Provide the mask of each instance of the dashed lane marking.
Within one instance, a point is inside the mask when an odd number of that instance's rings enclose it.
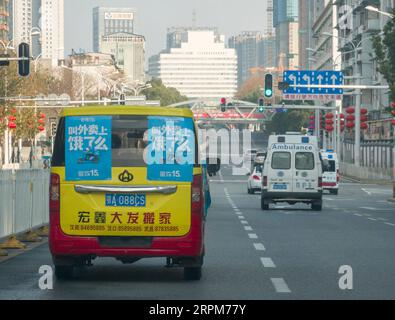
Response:
[[[264,251],[266,250],[263,244],[261,243],[254,243],[255,250],[260,251]]]
[[[391,226],[395,227],[395,224],[386,222],[385,224]]]
[[[261,264],[262,262],[263,267],[268,268],[276,268],[275,264],[274,263],[271,258],[266,257],[262,257],[261,260]]]
[[[243,220],[242,219],[241,223],[247,225],[249,223],[247,221]]]
[[[247,231],[252,231],[253,230],[252,227],[248,226],[246,226],[243,228]]]
[[[248,234],[249,238],[252,239],[258,239],[258,236],[255,234]]]
[[[273,284],[277,293],[291,293],[291,291],[283,278],[271,278],[271,281]]]

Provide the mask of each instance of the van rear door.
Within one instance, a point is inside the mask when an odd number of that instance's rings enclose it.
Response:
[[[316,165],[317,161],[315,153],[310,151],[294,151],[294,158],[295,174],[294,178],[293,187],[294,192],[301,193],[316,193],[318,185],[318,169]]]
[[[292,151],[274,151],[271,155],[271,160],[269,164],[268,173],[268,192],[293,192],[293,186],[292,182],[293,178],[292,167]]]
[[[87,150],[84,140],[81,149],[81,155],[72,167],[67,167],[69,163],[63,159],[64,170],[60,170],[61,185],[60,190],[60,222],[62,231],[67,235],[76,236],[169,236],[173,237],[186,235],[189,231],[191,226],[191,181],[181,181],[176,178],[177,172],[167,172],[162,176],[158,176],[157,180],[148,180],[148,167],[145,159],[147,151],[149,120],[150,116],[120,115],[111,115],[109,128],[104,128],[108,135],[103,137],[107,138],[106,152],[92,148]],[[55,152],[59,155],[69,152],[72,147],[70,143],[75,142],[71,136],[65,134],[68,129],[72,134],[74,127],[67,124],[67,117],[61,120],[59,130],[63,130],[61,134],[63,142],[57,144]],[[93,165],[100,163],[106,156],[108,151],[110,155],[110,161],[102,167],[104,171],[109,170],[108,176],[99,174],[99,179],[92,179],[90,171]],[[89,125],[95,123],[95,116],[79,116],[81,121]],[[82,171],[82,176],[78,178],[74,170]],[[193,138],[196,143],[195,128],[193,128]],[[193,119],[183,118],[189,123]],[[99,133],[104,129],[99,127]],[[90,128],[96,131],[96,127]]]

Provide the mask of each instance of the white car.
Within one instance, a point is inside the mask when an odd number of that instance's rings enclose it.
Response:
[[[262,151],[258,152],[257,153],[254,161],[256,165],[257,164],[264,164],[264,163],[266,159],[267,153],[265,152],[260,152]]]
[[[258,191],[261,191],[262,185],[262,177],[263,165],[256,165],[254,168],[253,172],[250,174],[247,183],[247,188],[248,194],[253,194]]]

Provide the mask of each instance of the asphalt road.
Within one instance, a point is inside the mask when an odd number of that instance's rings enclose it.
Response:
[[[325,195],[323,212],[314,212],[306,205],[289,206],[280,204],[268,212],[260,211],[260,195],[247,195],[245,176],[237,177],[231,175],[231,169],[225,165],[219,174],[211,183],[213,206],[209,213],[206,236],[207,252],[202,280],[198,282],[184,282],[182,269],[166,269],[164,259],[153,259],[143,260],[131,265],[123,265],[113,259],[96,259],[93,267],[78,270],[76,278],[68,282],[54,281],[54,290],[40,290],[38,284],[40,276],[38,272],[41,265],[52,265],[47,244],[43,244],[7,260],[0,260],[0,299],[194,299],[225,299],[229,300],[246,299],[395,299],[395,204],[387,202],[391,192],[390,186],[362,185],[349,182],[342,182],[339,196]],[[353,290],[343,290],[339,288],[340,266],[351,266],[353,274]]]

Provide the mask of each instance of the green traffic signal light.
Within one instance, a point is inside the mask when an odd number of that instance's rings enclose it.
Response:
[[[261,108],[260,106],[258,110],[259,112],[260,113],[264,113],[265,109],[262,105]]]
[[[271,74],[266,74],[265,77],[265,88],[264,93],[266,98],[272,98],[273,96],[273,75]]]

